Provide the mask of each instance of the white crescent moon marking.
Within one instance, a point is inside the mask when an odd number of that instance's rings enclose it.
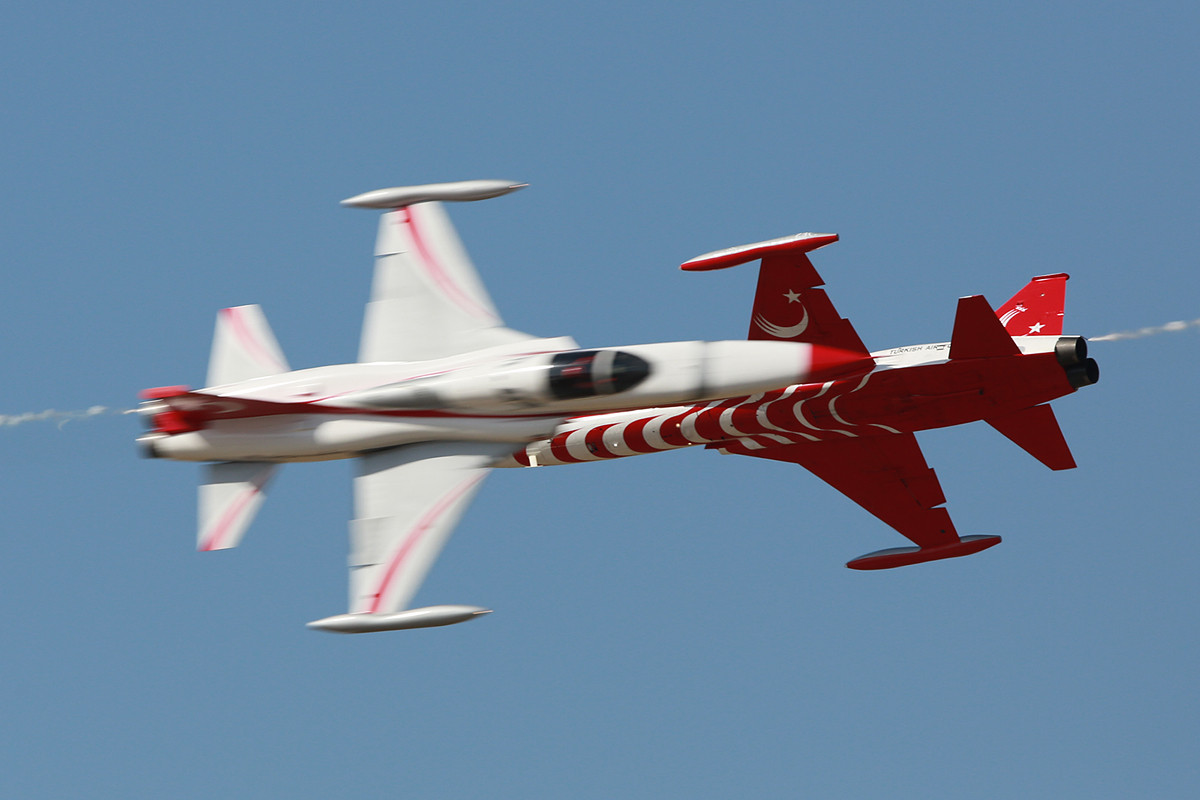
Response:
[[[810,319],[806,308],[802,308],[803,316],[800,322],[791,326],[781,326],[771,322],[760,314],[756,314],[753,319],[754,323],[761,329],[772,337],[780,339],[790,339],[799,336],[807,329]]]

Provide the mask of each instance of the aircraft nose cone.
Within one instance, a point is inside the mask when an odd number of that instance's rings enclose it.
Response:
[[[875,361],[870,355],[822,345],[811,345],[811,360],[810,379],[814,381],[825,381],[867,372],[874,367]]]

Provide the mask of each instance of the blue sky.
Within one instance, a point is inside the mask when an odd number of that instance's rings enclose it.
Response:
[[[344,463],[287,466],[238,551],[194,553],[194,466],[137,459],[135,419],[117,415],[1,426],[3,528],[0,795],[8,797],[733,797],[1189,797],[1198,780],[1196,422],[1198,328],[1094,346],[1102,383],[1055,404],[1080,469],[1053,474],[982,424],[921,436],[961,532],[1003,534],[1004,544],[977,556],[870,575],[843,569],[849,558],[903,541],[798,467],[693,451],[550,470],[498,471],[488,480],[417,600],[488,605],[496,614],[456,628],[354,637],[319,635],[302,623],[343,610],[350,468]],[[687,275],[677,264],[708,250],[814,229],[843,236],[814,257],[832,298],[872,349],[948,338],[956,297],[981,292],[997,305],[1036,274],[1069,271],[1067,329],[1089,336],[1198,318],[1197,12],[1191,4],[730,3],[280,4],[252,4],[41,4],[5,9],[0,27],[4,291],[0,303],[0,414],[131,406],[144,386],[202,382],[215,314],[223,306],[260,302],[294,368],[352,360],[369,283],[374,214],[338,208],[337,200],[380,186],[485,177],[531,182],[519,195],[451,209],[463,237],[509,324],[539,335],[573,335],[585,346],[745,335],[755,270]]]

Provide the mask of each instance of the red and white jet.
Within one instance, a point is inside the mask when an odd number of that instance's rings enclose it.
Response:
[[[683,270],[711,270],[762,261],[747,341],[678,342],[581,349],[570,337],[538,338],[505,327],[443,210],[442,202],[487,199],[522,187],[505,181],[471,181],[377,190],[345,200],[342,205],[383,210],[377,241],[374,281],[356,363],[291,371],[258,305],[219,312],[205,389],[167,386],[145,391],[140,411],[151,429],[137,440],[147,456],[206,463],[199,491],[199,550],[236,547],[264,499],[268,482],[283,462],[356,458],[355,518],[350,525],[350,612],[308,623],[311,628],[350,633],[436,626],[469,620],[488,610],[459,604],[409,609],[408,604],[489,470],[580,463],[701,445],[718,451],[800,464],[916,544],[864,555],[846,564],[855,569],[887,568],[976,553],[1001,541],[999,536],[959,536],[944,506],[945,497],[914,436],[916,431],[984,420],[1053,470],[1076,466],[1048,402],[1097,381],[1098,369],[1082,337],[1061,335],[1066,274],[1037,277],[996,312],[980,295],[960,299],[950,342],[870,352],[830,302],[806,253],[838,240],[836,235],[807,233],[706,254],[682,264]]]

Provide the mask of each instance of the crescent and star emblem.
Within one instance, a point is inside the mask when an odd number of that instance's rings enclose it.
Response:
[[[779,325],[768,320],[761,314],[756,314],[753,319],[754,323],[767,334],[778,339],[791,339],[803,334],[810,322],[807,310],[801,302],[799,293],[790,290],[782,295],[787,298],[789,304],[794,303],[801,303],[802,317],[798,323],[788,326]]]

